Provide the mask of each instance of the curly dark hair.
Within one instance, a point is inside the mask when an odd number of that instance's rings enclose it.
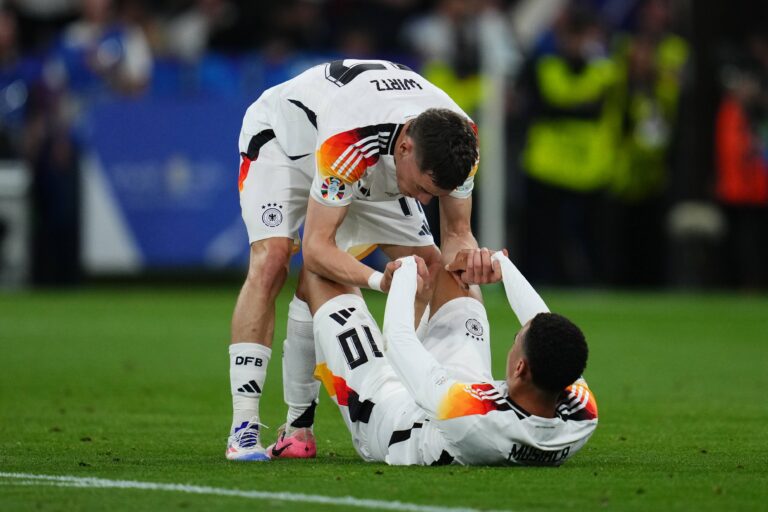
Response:
[[[435,185],[444,190],[453,190],[465,181],[478,159],[479,153],[477,136],[470,121],[464,117],[450,110],[442,108],[431,108],[418,115],[408,126],[407,135],[414,140],[416,162],[422,172],[430,172]]]
[[[558,314],[552,313],[539,313],[531,321],[523,342],[523,352],[529,363],[533,384],[541,390],[552,393],[559,392],[579,378],[585,370],[588,356],[588,348],[584,335],[580,329],[568,319]]]

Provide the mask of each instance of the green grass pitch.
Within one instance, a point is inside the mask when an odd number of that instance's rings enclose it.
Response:
[[[520,511],[567,510],[768,510],[768,298],[724,295],[684,295],[543,291],[550,308],[574,319],[586,332],[592,353],[586,375],[599,403],[600,425],[587,447],[562,468],[391,467],[358,461],[336,407],[322,390],[316,426],[319,454],[316,460],[242,464],[227,463],[223,456],[230,415],[227,344],[231,311],[238,289],[236,285],[211,288],[139,288],[0,294],[0,471],[200,485],[242,490],[283,491],[387,500],[427,505]],[[58,487],[0,478],[0,510],[222,510],[332,510],[338,507],[144,490]],[[278,302],[277,340],[262,405],[266,442],[271,442],[285,415],[280,378],[280,341],[284,335],[288,296],[285,292]],[[486,290],[497,378],[503,375],[504,355],[518,326],[499,288]],[[368,295],[374,315],[381,319],[383,295]]]

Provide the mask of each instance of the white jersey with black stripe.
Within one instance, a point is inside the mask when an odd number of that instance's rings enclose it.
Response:
[[[389,447],[387,462],[394,464],[428,464],[436,461],[475,465],[559,465],[569,459],[588,441],[598,423],[596,401],[585,380],[579,379],[561,393],[554,419],[531,415],[509,397],[505,381],[483,382],[467,380],[450,370],[452,362],[436,359],[415,336],[413,302],[416,291],[416,265],[413,258],[404,258],[394,276],[387,303],[384,322],[385,358],[418,406],[424,410],[426,421],[409,438],[410,445]],[[543,302],[505,256],[502,269],[506,289],[513,282],[517,287],[511,292],[517,315],[547,308]]]
[[[393,155],[395,141],[406,122],[430,108],[446,108],[470,119],[447,94],[405,66],[382,60],[362,60],[344,59],[316,66],[288,81],[269,89],[246,112],[243,128],[244,133],[256,134],[262,126],[268,126],[287,155],[295,160],[314,154],[316,171],[310,195],[322,204],[341,206],[349,204],[353,198],[372,201],[385,201],[401,197],[397,185]],[[466,182],[453,192],[453,197],[468,197],[472,192],[475,167]]]

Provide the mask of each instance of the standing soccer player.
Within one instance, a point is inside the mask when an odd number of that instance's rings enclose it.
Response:
[[[242,158],[238,183],[242,213],[251,243],[249,271],[233,313],[230,352],[230,378],[234,413],[226,455],[229,460],[269,460],[259,438],[259,400],[264,386],[274,333],[275,299],[286,279],[291,254],[299,248],[298,228],[304,222],[304,264],[311,272],[348,285],[388,292],[392,273],[380,273],[356,260],[378,245],[391,258],[414,254],[424,259],[431,273],[439,267],[440,257],[419,204],[439,195],[443,249],[448,255],[477,245],[470,228],[471,195],[478,158],[478,146],[474,123],[445,93],[406,67],[386,61],[341,60],[314,67],[291,80],[266,91],[245,113],[239,144]],[[280,434],[279,454],[298,457],[313,456],[316,450],[311,432],[318,385],[312,378],[314,355],[312,320],[307,304],[295,297],[290,304],[283,363],[285,399],[289,407],[285,429]],[[490,263],[476,267],[478,276],[488,279]],[[290,445],[301,450],[284,452],[281,447]],[[429,282],[422,303],[429,296]],[[303,437],[291,439],[300,430]]]

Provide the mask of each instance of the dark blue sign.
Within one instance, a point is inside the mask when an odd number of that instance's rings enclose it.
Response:
[[[240,266],[247,262],[248,248],[247,234],[241,219],[237,183],[239,162],[238,135],[245,110],[253,99],[228,100],[216,99],[190,99],[171,101],[167,99],[159,100],[124,101],[94,106],[89,113],[86,133],[90,145],[98,157],[104,175],[112,189],[120,211],[140,251],[145,267],[198,266],[222,267]]]

